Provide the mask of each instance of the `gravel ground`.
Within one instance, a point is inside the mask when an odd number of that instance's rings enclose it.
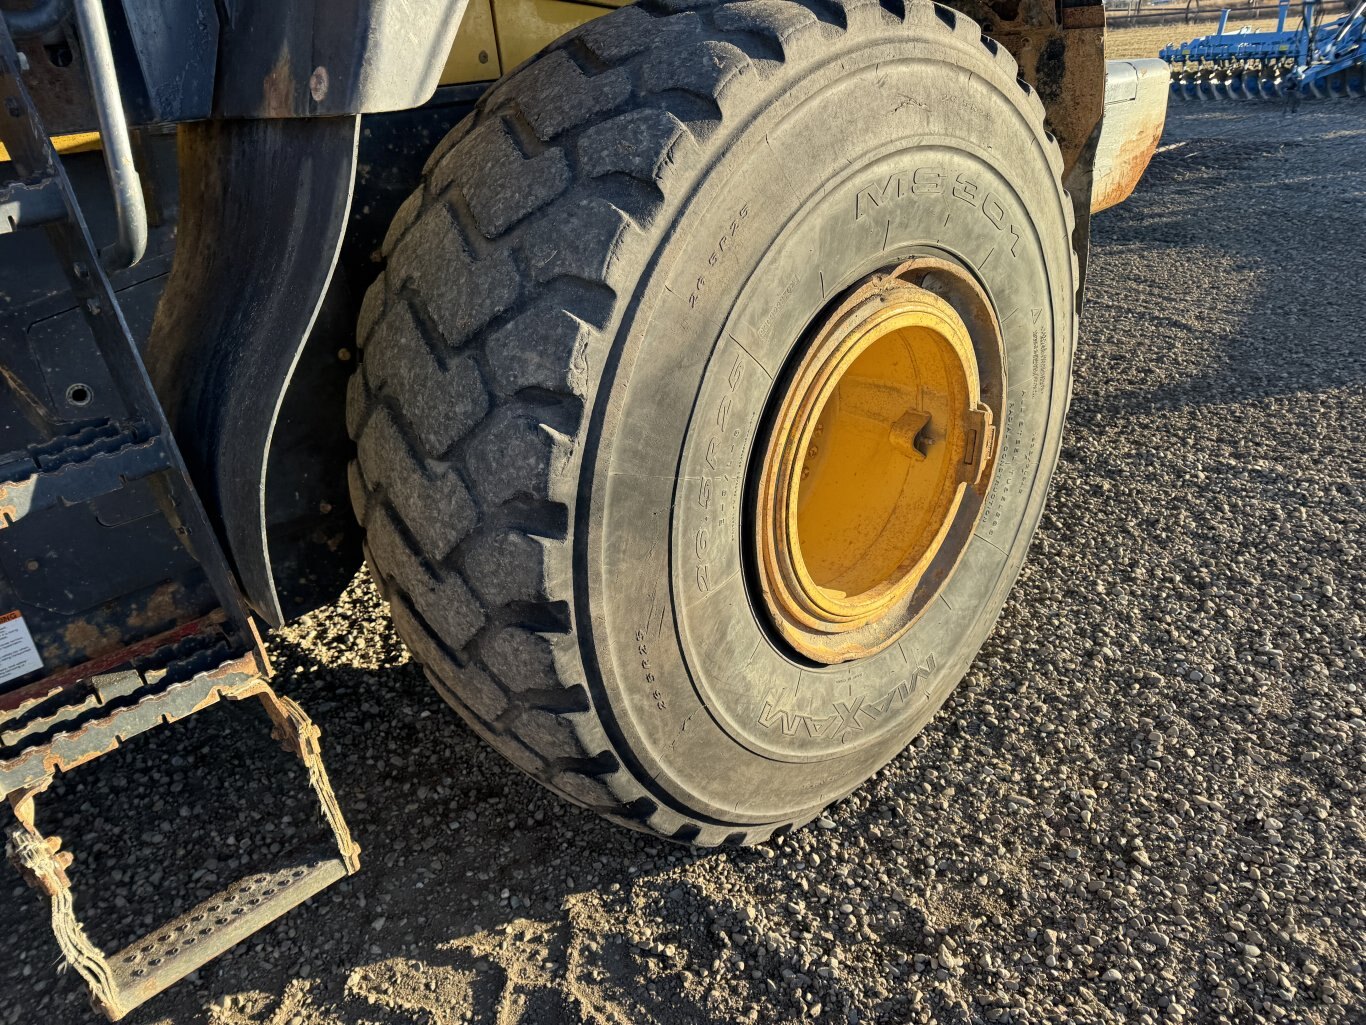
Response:
[[[252,1025],[772,1022],[806,1018],[837,1022],[1366,1022],[1366,825],[1363,618],[1366,614],[1366,349],[1359,255],[1366,232],[1366,122],[1355,105],[1284,114],[1271,107],[1176,110],[1152,170],[1131,203],[1098,219],[1070,430],[1049,511],[1020,584],[967,680],[930,728],[891,766],[812,827],[761,850],[692,851],[651,842],[563,804],[505,766],[448,712],[405,657],[367,583],[272,641],[282,682],[323,724],[335,784],[366,853],[366,868],[133,1015],[132,1022]],[[63,781],[40,809],[44,824],[74,841],[75,879],[94,937],[111,948],[320,826],[286,756],[271,747],[256,710],[230,706],[153,735]],[[76,978],[54,974],[55,949],[34,896],[7,873],[0,923],[0,1024],[89,1022]]]

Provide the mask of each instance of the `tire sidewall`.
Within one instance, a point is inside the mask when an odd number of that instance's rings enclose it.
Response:
[[[855,787],[902,748],[949,695],[985,638],[1024,559],[1059,447],[1073,340],[1074,274],[1060,186],[1024,97],[985,47],[963,39],[908,42],[903,34],[789,66],[781,84],[742,127],[708,145],[719,157],[702,171],[689,201],[674,211],[618,329],[585,442],[575,523],[576,601],[588,684],[615,747],[653,794],[688,815],[737,826],[799,820]],[[746,487],[776,382],[812,318],[835,296],[866,275],[922,253],[952,259],[976,275],[1001,319],[1006,353],[1006,403],[994,476],[975,534],[941,593],[900,641],[868,659],[830,668],[803,664],[772,638],[746,566]]]

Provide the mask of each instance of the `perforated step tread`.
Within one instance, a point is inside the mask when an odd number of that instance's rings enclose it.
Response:
[[[349,873],[335,846],[325,845],[301,854],[277,869],[244,878],[147,937],[123,949],[109,959],[122,1006],[131,1007],[153,997]]]

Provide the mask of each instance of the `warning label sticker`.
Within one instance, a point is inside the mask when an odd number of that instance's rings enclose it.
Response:
[[[4,683],[44,667],[21,612],[15,610],[0,615],[0,684]]]

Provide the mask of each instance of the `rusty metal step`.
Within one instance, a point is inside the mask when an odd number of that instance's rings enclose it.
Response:
[[[292,699],[277,695],[257,670],[254,657],[249,654],[83,724],[70,732],[58,733],[9,762],[0,761],[0,797],[7,798],[16,820],[7,831],[6,854],[28,883],[49,899],[53,932],[64,960],[88,985],[93,1006],[113,1022],[326,887],[359,869],[359,847],[352,839],[322,763],[318,728]],[[44,836],[36,822],[36,799],[48,789],[57,773],[67,771],[117,748],[127,738],[192,714],[221,700],[241,700],[258,698],[271,721],[275,740],[301,760],[332,836],[331,844],[286,859],[270,872],[253,874],[108,958],[87,936],[76,916],[69,872],[74,860],[59,837]]]
[[[194,657],[163,658],[154,663],[155,667],[65,681],[51,677],[30,686],[24,693],[0,696],[0,748],[0,797],[47,783],[56,772],[66,771],[115,749],[122,742],[162,723],[174,722],[223,698],[234,700],[258,694],[262,671],[253,652],[228,659],[221,644],[209,636],[198,659],[206,661],[217,651],[222,656],[194,671],[173,675],[180,660],[193,664]],[[172,656],[180,656],[176,646],[167,649]]]
[[[148,424],[134,423],[99,433],[91,431],[89,440],[72,438],[73,443],[59,449],[32,453],[33,468],[5,474],[16,478],[0,481],[0,529],[58,504],[71,505],[89,501],[156,473],[172,469],[171,455],[160,437]]]

